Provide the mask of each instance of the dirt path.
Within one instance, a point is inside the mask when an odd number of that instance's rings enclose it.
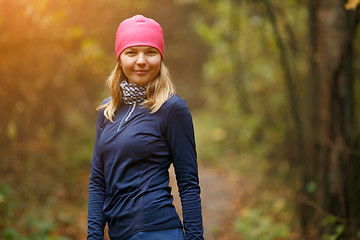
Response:
[[[246,187],[246,179],[241,179],[237,174],[204,165],[199,165],[199,174],[201,189],[202,206],[204,230],[204,238],[207,240],[241,240],[232,230],[232,223],[238,212],[238,209],[241,203],[245,202],[248,194],[245,190],[249,188]],[[75,213],[77,220],[77,226],[73,226],[72,230],[78,229],[77,234],[69,234],[72,239],[86,239],[86,232],[87,214],[86,209],[79,209],[79,213]],[[170,172],[170,183],[174,197],[174,204],[181,217],[181,207],[173,169],[171,167]],[[88,173],[84,173],[84,177],[81,183],[87,186],[88,182]],[[87,201],[87,187],[82,195],[82,198]]]
[[[239,186],[245,185],[244,179],[242,179],[237,175],[211,167],[202,164],[199,168],[199,174],[201,190],[202,205],[204,232],[204,238],[207,240],[212,240],[239,239],[232,230],[232,223],[236,216],[237,208],[247,194],[243,191],[239,191]],[[174,202],[175,207],[177,208],[180,216],[181,216],[180,210],[181,208],[180,201],[176,184],[173,169],[170,169],[170,184],[173,188]]]

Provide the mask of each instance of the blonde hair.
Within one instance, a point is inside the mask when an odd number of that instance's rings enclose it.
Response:
[[[163,62],[161,62],[160,71],[158,76],[151,81],[148,85],[146,92],[146,100],[140,104],[149,109],[150,113],[154,113],[159,110],[163,103],[170,97],[175,94],[175,87],[171,79],[171,76],[167,68]],[[114,69],[111,73],[107,80],[106,84],[111,94],[112,98],[109,102],[101,105],[97,107],[97,110],[104,109],[104,116],[112,122],[115,115],[115,111],[123,104],[122,95],[122,91],[120,87],[120,82],[127,78],[126,77],[122,70],[120,61],[118,61]]]

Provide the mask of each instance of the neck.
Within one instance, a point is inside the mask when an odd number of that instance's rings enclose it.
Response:
[[[141,86],[134,84],[129,84],[127,80],[123,80],[120,84],[120,86],[122,91],[123,101],[126,104],[132,104],[140,102],[143,102],[146,98],[146,93],[147,85],[143,86]]]

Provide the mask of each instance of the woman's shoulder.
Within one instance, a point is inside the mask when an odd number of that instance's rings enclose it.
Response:
[[[105,110],[104,108],[100,108],[98,111],[98,122],[102,122],[106,121],[106,119],[104,115],[104,110]],[[101,107],[105,105],[111,101],[112,99],[112,97],[107,97],[109,98],[104,99],[101,103],[99,107]]]
[[[179,127],[180,125],[183,126],[190,126],[186,124],[193,122],[192,121],[192,117],[189,109],[187,105],[185,100],[177,95],[173,95],[166,101],[164,105],[165,108],[163,112],[165,113],[167,126]]]
[[[165,102],[165,106],[166,105],[171,108],[171,107],[176,106],[181,107],[179,106],[187,107],[186,101],[184,99],[179,96],[175,94],[171,96],[170,96],[168,100]]]
[[[189,108],[188,107],[185,100],[181,97],[175,94],[173,94],[166,100],[160,109],[163,111],[168,112],[175,111],[173,110],[178,111],[182,109],[184,110]]]
[[[112,97],[111,96],[107,98],[102,101],[101,105],[104,105],[108,103],[112,100]]]
[[[189,112],[189,110],[186,101],[181,97],[175,94],[174,94],[165,102],[161,108],[163,112],[164,111],[168,113],[166,114],[169,114],[173,112]]]

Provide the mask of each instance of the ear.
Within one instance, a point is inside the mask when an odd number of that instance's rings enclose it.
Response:
[[[121,65],[120,57],[119,60],[117,62],[117,66],[118,68],[122,68],[122,63]]]

